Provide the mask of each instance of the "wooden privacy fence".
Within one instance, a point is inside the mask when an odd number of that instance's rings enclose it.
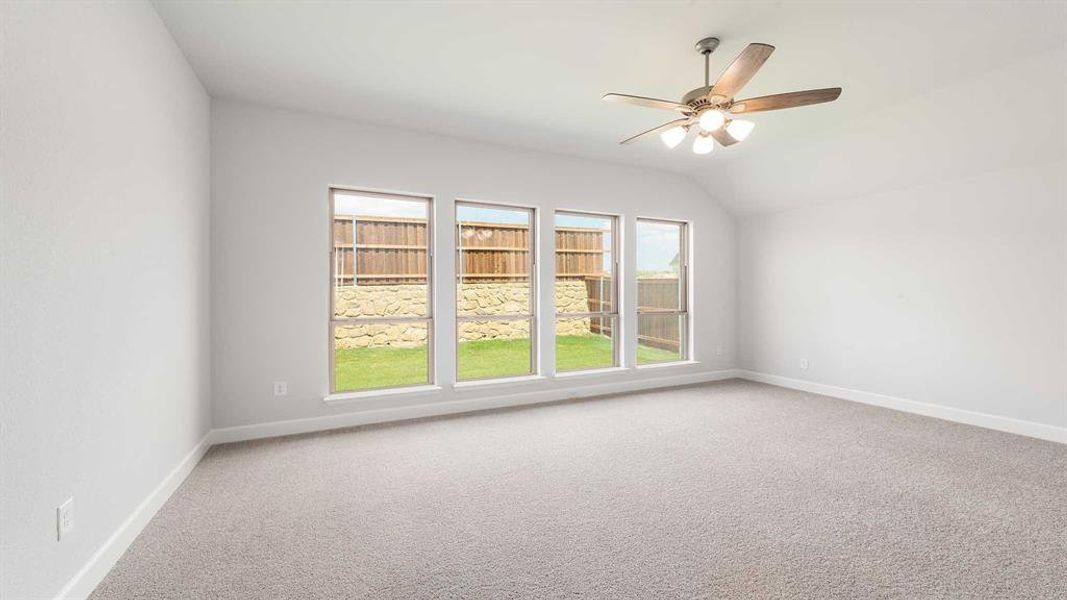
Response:
[[[640,310],[678,310],[680,306],[678,277],[662,277],[660,278],[638,278],[638,305]]]
[[[680,335],[679,324],[680,318],[673,314],[645,314],[638,318],[638,336],[640,344],[675,351],[679,350]],[[679,280],[676,276],[668,278],[638,278],[638,305],[641,310],[676,310],[680,307]]]
[[[529,280],[529,229],[528,225],[486,223],[465,221],[457,227],[458,244],[461,250],[459,257],[458,274],[464,282],[476,283],[519,282]]]
[[[334,215],[334,276],[338,286],[415,284],[426,283],[426,254],[427,236],[425,219],[392,217],[355,217],[348,215]],[[463,250],[460,271],[464,280],[489,283],[527,280],[528,276],[529,226],[479,222],[463,222],[457,233]],[[588,277],[602,277],[606,275],[604,265],[603,230],[573,227],[556,229],[556,270],[558,277],[579,280]]]
[[[610,276],[610,266],[605,265],[604,230],[593,228],[569,227],[557,227],[555,231],[555,270],[557,279],[571,280],[605,279]]]
[[[426,284],[427,227],[425,219],[412,218],[335,215],[333,225],[334,275],[337,286],[366,285]],[[528,279],[529,227],[522,225],[476,222],[463,222],[457,231],[463,252],[460,272],[464,281],[483,283],[521,282]],[[577,280],[586,282],[589,312],[611,311],[610,271],[605,268],[604,230],[594,228],[562,227],[555,230],[555,263],[557,280]],[[678,301],[678,278],[641,278],[638,282],[638,303],[643,308],[675,309]],[[676,316],[662,316],[640,319],[638,335],[642,344],[674,350],[678,350],[679,336]],[[610,320],[594,319],[591,323],[592,332],[611,334]]]
[[[335,215],[333,224],[334,274],[336,286],[369,285],[426,284],[427,241],[426,220],[415,218],[383,217],[358,217]]]
[[[680,348],[679,318],[673,314],[640,317],[638,327],[639,344],[676,351]],[[676,310],[679,305],[679,291],[678,278],[638,278],[638,302],[641,310]],[[606,306],[610,297],[609,279],[601,277],[590,277],[585,279],[589,301],[589,311],[595,312]],[[608,319],[600,320],[593,319],[590,324],[590,331],[607,335],[611,333],[611,323]]]

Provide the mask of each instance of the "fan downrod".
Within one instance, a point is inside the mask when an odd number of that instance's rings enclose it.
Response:
[[[682,100],[682,104],[688,105],[694,110],[698,112],[714,103],[722,102],[727,99],[722,97],[710,98],[703,97],[711,91],[710,72],[710,54],[720,45],[720,40],[715,37],[709,37],[699,40],[695,45],[696,51],[704,57],[704,87],[693,90],[686,94]]]

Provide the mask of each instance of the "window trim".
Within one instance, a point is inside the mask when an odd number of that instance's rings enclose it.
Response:
[[[679,309],[641,310],[638,270],[634,269],[634,280],[635,290],[638,296],[635,305],[636,313],[635,332],[637,336],[637,347],[640,347],[640,321],[642,315],[670,315],[685,317],[679,331],[680,338],[679,343],[680,359],[674,360],[641,363],[636,355],[637,348],[635,348],[635,365],[639,368],[654,366],[664,366],[684,364],[695,362],[692,354],[691,339],[692,341],[691,326],[692,320],[689,308],[691,248],[690,243],[691,222],[687,220],[637,216],[635,220],[635,235],[639,236],[636,230],[641,222],[662,223],[680,226],[679,305]],[[640,243],[636,238],[634,242],[635,253],[640,253]]]
[[[611,249],[612,255],[611,290],[610,295],[612,312],[560,312],[557,307],[553,315],[553,339],[555,344],[555,323],[560,319],[576,318],[607,317],[612,321],[612,362],[610,366],[582,369],[558,370],[558,355],[554,371],[561,375],[576,373],[593,373],[620,368],[622,364],[622,338],[623,328],[620,307],[620,300],[622,296],[620,230],[621,216],[617,214],[567,209],[560,208],[553,211],[553,267],[555,267],[557,230],[556,217],[561,214],[587,217],[606,218],[611,221]],[[555,293],[556,273],[553,269],[553,294]]]
[[[435,302],[436,263],[435,256],[436,196],[431,194],[339,185],[331,185],[327,187],[328,203],[327,223],[328,227],[327,252],[329,267],[327,312],[328,394],[326,398],[330,399],[379,395],[395,390],[411,390],[417,388],[430,388],[438,386],[436,369],[435,344],[436,337]],[[336,278],[335,274],[336,258],[334,254],[334,223],[336,206],[335,197],[337,192],[357,194],[385,199],[418,200],[425,202],[427,219],[426,230],[426,259],[427,311],[425,316],[391,317],[354,317],[336,318],[335,303]],[[407,385],[389,386],[340,391],[336,389],[335,346],[334,332],[336,327],[347,324],[364,323],[388,324],[403,322],[424,322],[427,329],[427,381]],[[355,261],[356,230],[353,226],[353,266]]]
[[[455,319],[453,344],[454,359],[454,383],[460,387],[470,383],[488,381],[505,383],[521,381],[541,376],[539,345],[539,303],[540,285],[538,269],[538,255],[539,249],[537,220],[539,216],[539,210],[536,206],[460,198],[455,198],[453,208],[455,244],[454,258]],[[529,314],[509,313],[486,315],[460,315],[459,300],[459,292],[463,274],[463,258],[461,252],[461,224],[458,213],[461,206],[469,206],[493,209],[507,209],[527,212],[529,216],[527,263],[530,284],[529,305]],[[459,352],[461,323],[484,321],[505,321],[528,320],[530,347],[530,369],[527,373],[502,377],[494,376],[466,379],[460,378],[460,357]]]

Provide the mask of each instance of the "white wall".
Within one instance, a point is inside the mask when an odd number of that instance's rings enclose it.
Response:
[[[2,30],[2,209],[2,282],[0,350],[2,453],[0,596],[13,599],[53,597],[159,483],[190,452],[210,427],[209,370],[209,99],[150,5],[138,3],[4,3],[0,4]],[[73,496],[75,527],[62,542],[56,540],[55,507]]]
[[[738,221],[739,367],[758,372],[1057,427],[1067,426],[1067,77],[1067,30],[1062,19],[1045,24],[1039,11],[1028,16],[1034,31],[1055,27],[1060,33],[1059,44],[1031,55],[1018,55],[993,69],[961,77],[948,70],[940,87],[904,87],[884,108],[843,122],[753,163],[731,162],[727,187],[707,179],[701,181],[714,195],[729,190],[751,206]],[[991,88],[1016,90],[1026,99],[1001,112],[978,98]],[[1064,440],[1064,431],[1013,427]],[[811,361],[808,370],[799,368],[802,357]]]
[[[528,391],[706,372],[731,367],[734,359],[734,239],[732,219],[688,178],[654,171],[383,128],[353,122],[226,101],[213,102],[213,393],[216,428]],[[555,207],[625,214],[623,245],[632,239],[636,215],[692,220],[695,240],[693,314],[698,364],[577,379],[548,380],[493,389],[452,389],[454,312],[453,202],[456,197],[539,206],[541,256],[551,257],[551,216]],[[322,402],[328,391],[329,212],[326,193],[330,185],[361,186],[436,195],[437,313],[436,352],[441,391],[421,396],[393,396],[356,405],[328,406]],[[549,371],[554,363],[551,327],[541,326],[542,368]],[[633,244],[623,251],[624,277],[633,280]],[[273,398],[271,381],[288,381],[289,396]],[[550,315],[551,286],[542,285],[542,316]],[[540,261],[542,281],[551,281],[552,259]],[[635,295],[631,285],[624,295],[624,305],[633,311]],[[623,346],[632,351],[637,339],[631,328]]]
[[[1055,160],[830,204],[740,220],[739,231],[740,367],[765,373],[1067,428],[1067,164],[1061,156]],[[801,357],[810,360],[809,370],[800,369]]]

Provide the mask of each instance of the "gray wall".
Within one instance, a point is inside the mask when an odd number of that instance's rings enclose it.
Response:
[[[190,452],[210,427],[209,372],[209,100],[150,4],[1,3],[2,28],[2,199],[0,203],[3,290],[0,302],[0,336],[2,512],[0,543],[0,596],[8,599],[53,597],[157,485]],[[73,496],[75,527],[63,541],[56,541],[55,508]]]
[[[213,391],[215,428],[501,394],[501,389],[453,389],[450,385],[454,368],[454,200],[458,198],[538,206],[541,282],[552,281],[552,210],[564,208],[623,214],[623,277],[633,282],[635,216],[691,219],[694,233],[693,316],[697,364],[538,382],[537,389],[544,390],[732,368],[735,342],[734,220],[687,177],[637,168],[366,125],[350,121],[226,101],[213,102]],[[322,403],[328,389],[329,212],[327,191],[330,185],[361,186],[436,195],[436,354],[442,391],[417,397],[398,395],[341,407]],[[541,285],[541,348],[543,368],[550,373],[554,362],[551,320],[552,285]],[[623,338],[624,355],[632,357],[637,342],[632,327]],[[288,381],[289,396],[273,397],[271,381]],[[635,311],[635,289],[627,284],[623,299],[628,311]],[[527,390],[520,385],[504,393]]]

